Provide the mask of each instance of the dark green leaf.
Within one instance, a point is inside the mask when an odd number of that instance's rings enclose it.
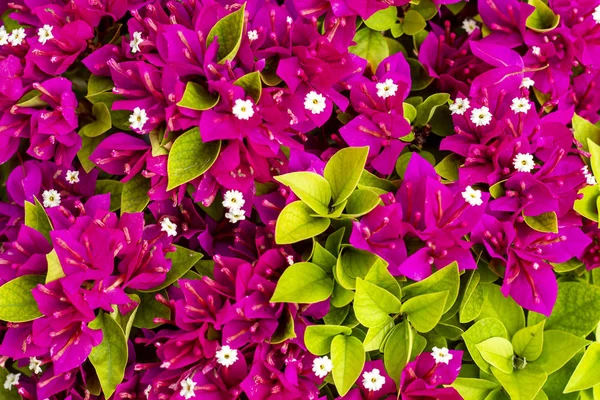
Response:
[[[549,232],[558,233],[558,222],[556,213],[553,211],[534,216],[527,216],[523,215],[525,223],[530,227],[535,230],[539,232]]]
[[[144,210],[150,200],[148,193],[150,189],[150,181],[141,175],[136,175],[123,186],[121,197],[121,213],[131,213],[140,212]]]
[[[145,290],[140,292],[155,292],[166,288],[182,277],[186,273],[204,256],[202,254],[180,246],[174,245],[177,251],[173,252],[167,253],[166,258],[171,260],[171,267],[167,274],[164,282],[156,287],[149,290]]]
[[[426,22],[422,15],[416,11],[411,9],[411,10],[407,11],[404,17],[403,25],[403,29],[404,33],[411,36],[416,34],[422,31],[426,26]]]
[[[42,204],[35,197],[34,199],[35,204],[25,201],[25,225],[34,229],[41,233],[45,237],[50,241],[50,237],[49,232],[53,229],[50,221]]]

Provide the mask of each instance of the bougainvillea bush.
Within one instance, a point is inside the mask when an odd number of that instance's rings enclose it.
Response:
[[[0,61],[0,398],[35,400],[167,399],[230,400],[393,400],[487,400],[600,399],[600,236],[598,207],[600,196],[600,4],[599,0],[17,0],[1,3]]]

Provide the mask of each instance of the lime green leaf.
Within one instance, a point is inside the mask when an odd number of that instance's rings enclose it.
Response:
[[[247,95],[253,98],[255,104],[259,102],[261,96],[262,90],[262,83],[261,79],[260,72],[256,71],[245,75],[239,78],[233,82],[234,85],[242,87]]]
[[[584,390],[600,384],[600,375],[598,372],[600,369],[600,342],[593,342],[585,352],[583,357],[580,361],[565,388],[564,393],[567,393]]]
[[[600,309],[600,287],[581,282],[558,282],[558,296],[552,314],[547,320],[545,329],[550,329],[561,330],[572,333],[577,336],[585,336],[591,332],[597,326],[600,319],[600,313],[596,312]]]
[[[271,344],[279,344],[284,342],[290,339],[296,338],[294,318],[291,313],[290,308],[286,308],[283,312],[283,316],[279,318],[278,324],[279,323],[278,327],[268,342]]]
[[[401,373],[404,368],[411,358],[414,340],[414,335],[411,327],[407,321],[402,321],[393,328],[385,342],[383,350],[384,356],[384,364],[389,376],[393,378],[398,385]]]
[[[48,283],[59,279],[65,276],[65,274],[59,260],[55,250],[54,249],[46,255],[48,266],[48,270],[46,278],[45,283]]]
[[[404,33],[411,36],[416,34],[422,31],[426,26],[426,22],[422,15],[416,11],[410,9],[405,15],[403,25],[403,29]]]
[[[467,4],[466,2],[462,2],[450,4],[445,4],[445,7],[449,9],[454,15],[457,15]]]
[[[317,242],[314,243],[313,253],[311,259],[311,261],[323,269],[327,273],[331,272],[337,263],[337,259],[333,255]]]
[[[414,121],[417,116],[417,109],[412,104],[405,102],[403,104],[403,109],[404,117],[410,122]]]
[[[560,369],[548,376],[548,378],[543,387],[544,392],[547,394],[549,399],[572,400],[583,400],[583,396],[580,398],[580,392],[564,393],[563,392],[568,382],[579,362],[583,356],[583,352],[579,352],[562,367]]]
[[[369,328],[365,337],[363,344],[365,351],[369,352],[370,351],[379,350],[384,342],[384,340],[388,335],[390,331],[395,327],[394,322],[391,317],[387,317],[389,318],[382,325],[375,327]]]
[[[34,200],[35,204],[25,201],[25,225],[34,229],[41,233],[45,237],[50,241],[50,237],[49,232],[53,229],[51,223],[45,210],[42,204],[35,197]]]
[[[507,180],[503,180],[496,182],[494,185],[490,186],[490,187],[489,191],[492,197],[496,199],[505,195],[505,193],[504,182]]]
[[[439,176],[448,181],[453,182],[458,180],[458,170],[462,162],[461,158],[455,154],[451,154],[446,157],[435,166],[435,170]]]
[[[327,215],[329,212],[329,205],[331,201],[331,191],[329,183],[321,176],[315,173],[302,171],[303,172],[295,172],[275,177],[275,180],[289,187],[293,191],[296,196],[317,213],[321,215]]]
[[[475,346],[484,360],[494,367],[507,374],[511,374],[513,371],[513,348],[511,342],[504,338],[498,337],[493,337],[481,342]]]
[[[418,154],[435,167],[436,162],[434,156],[430,153],[426,151],[419,151],[417,152],[407,152],[402,154],[397,160],[395,166],[395,170],[400,177],[403,178],[405,174],[409,162],[414,154]]]
[[[367,171],[363,169],[358,185],[358,189],[368,189],[375,192],[380,195],[385,194],[392,191],[396,191],[396,186],[392,183],[386,179],[382,179]]]
[[[356,187],[359,181],[365,165],[368,153],[368,147],[350,147],[341,150],[331,157],[324,170],[324,177],[330,184],[334,201],[334,206],[340,204],[349,197]]]
[[[315,355],[321,356],[329,353],[331,349],[331,344],[334,338],[338,335],[351,335],[353,330],[345,326],[333,325],[312,325],[307,327],[304,336],[305,345],[310,352]]]
[[[534,364],[528,364],[524,369],[516,370],[510,374],[505,373],[494,367],[491,368],[493,374],[509,395],[511,400],[533,400],[541,389],[547,378],[547,374],[539,367]]]
[[[356,278],[356,290],[354,298],[354,309],[356,317],[361,324],[369,328],[378,326],[383,324],[388,320],[389,314],[400,312],[400,301],[390,292],[360,278]]]
[[[95,168],[95,164],[88,158],[92,153],[104,139],[107,135],[102,135],[94,138],[83,136],[82,139],[82,145],[81,149],[77,152],[77,157],[85,171],[88,173]]]
[[[418,12],[422,15],[425,20],[429,20],[438,14],[438,7],[430,0],[421,0],[418,4],[411,6],[411,10],[412,9]]]
[[[7,282],[0,286],[0,320],[15,323],[31,321],[37,319],[42,315],[39,310],[37,303],[34,298],[31,291],[39,284],[43,284],[45,280],[45,276],[31,275],[25,275]]]
[[[399,299],[401,298],[401,290],[399,285],[395,278],[391,274],[388,270],[388,265],[383,259],[379,259],[370,269],[364,278],[365,281],[374,284],[392,294]]]
[[[337,257],[339,255],[341,244],[343,240],[345,230],[344,226],[328,236],[325,244],[325,248],[333,255]]]
[[[600,144],[600,128],[590,122],[586,119],[576,114],[574,114],[572,121],[573,130],[575,139],[581,144],[584,151],[589,151],[588,140],[596,144]]]
[[[342,250],[341,256],[338,258],[336,266],[336,278],[340,285],[347,289],[355,289],[357,277],[364,279],[370,269],[379,259],[379,257],[369,252],[351,247],[347,247]]]
[[[202,142],[198,127],[189,130],[176,139],[169,153],[167,169],[168,171],[168,185],[167,190],[170,190],[188,182],[200,176],[212,166],[220,152],[221,142],[215,141],[206,143]]]
[[[213,108],[219,101],[220,97],[211,95],[208,91],[208,89],[201,85],[191,81],[186,84],[186,87],[183,97],[177,104],[180,107],[201,111]]]
[[[367,19],[364,22],[366,26],[376,31],[385,31],[389,29],[393,26],[397,19],[397,9],[394,5],[376,12]]]
[[[114,211],[118,210],[121,206],[122,198],[122,193],[124,184],[118,181],[107,179],[102,180],[96,180],[96,194],[110,194],[110,211]]]
[[[289,204],[282,210],[277,220],[276,226],[275,239],[277,244],[287,244],[294,243],[317,236],[325,231],[330,226],[330,220],[326,218],[319,218],[311,216],[313,210],[301,201],[297,201]]]
[[[498,384],[485,379],[465,378],[459,377],[450,385],[457,390],[464,400],[482,400],[486,399],[490,392],[500,387]]]
[[[489,364],[482,358],[477,349],[476,345],[490,338],[497,337],[508,338],[507,331],[502,322],[494,318],[486,318],[478,321],[467,330],[462,336],[469,352],[473,360],[479,367],[483,371],[489,373],[490,371]]]
[[[313,263],[305,262],[300,262],[292,265],[286,269],[279,279],[274,293],[270,301],[275,302],[306,303],[314,303],[325,300],[332,294],[333,288],[333,280],[323,269]]]
[[[140,297],[135,294],[128,294],[132,302],[138,303],[137,305],[125,315],[121,314],[117,306],[113,306],[113,312],[110,313],[111,318],[113,318],[119,325],[122,328],[125,338],[129,338],[130,332],[134,322],[140,302]]]
[[[409,298],[407,301],[402,304],[401,312],[407,315],[408,320],[418,332],[429,332],[435,327],[440,320],[448,297],[448,290],[439,292],[424,294]]]
[[[349,47],[349,52],[367,60],[371,71],[374,73],[379,65],[385,58],[389,56],[389,49],[386,41],[383,35],[379,32],[366,28],[362,28],[356,33],[353,40],[357,45]]]
[[[587,186],[580,190],[579,194],[584,196],[580,199],[575,200],[573,209],[578,213],[583,216],[587,218],[596,222],[600,221],[599,220],[598,209],[598,203],[600,195],[600,191],[597,185],[592,186]]]
[[[332,375],[336,388],[341,396],[346,395],[349,390],[359,377],[364,365],[365,359],[365,354],[363,346],[359,339],[351,336],[338,335],[333,340],[331,344],[331,357],[333,365]]]
[[[448,102],[450,95],[446,93],[437,93],[430,96],[422,103],[416,107],[417,112],[417,116],[415,122],[415,126],[424,126],[430,121],[438,107],[442,106]]]
[[[459,308],[459,319],[460,323],[468,323],[478,317],[482,309],[484,301],[484,291],[483,287],[479,285],[480,279],[480,272],[476,270],[471,273]]]
[[[556,28],[560,21],[560,15],[555,14],[549,6],[543,0],[529,0],[528,3],[536,8],[535,9],[532,14],[530,14],[526,21],[526,26],[532,30],[538,32],[547,32]]]
[[[244,5],[236,11],[224,17],[215,24],[208,34],[206,42],[207,47],[211,45],[216,36],[217,38],[219,47],[218,50],[218,55],[219,63],[223,63],[234,59],[239,49],[241,42],[244,27],[245,7],[245,2]]]
[[[45,107],[48,105],[45,101],[41,100],[41,93],[37,90],[31,90],[21,97],[21,98],[17,103],[18,107],[29,108]]]
[[[380,202],[379,196],[374,192],[370,190],[364,189],[358,189],[353,192],[348,199],[345,210],[345,215],[355,218],[366,214],[373,210]]]
[[[89,358],[97,373],[105,398],[109,398],[114,392],[118,384],[122,382],[128,357],[128,352],[127,341],[121,328],[117,322],[107,314],[101,312],[93,321],[88,324],[88,327],[95,330],[100,329],[103,333],[103,338],[100,344],[92,349]]]
[[[393,38],[397,38],[403,35],[404,33],[403,29],[403,25],[399,23],[395,23],[391,28],[391,33],[393,37]],[[390,55],[395,54],[396,54],[396,52],[392,52],[390,49]],[[395,41],[392,42],[400,44],[398,43],[400,42]],[[388,44],[390,43],[388,40]],[[385,38],[388,39],[390,38]]]
[[[535,216],[527,216],[523,215],[525,223],[531,228],[539,232],[551,232],[558,233],[558,224],[556,212],[552,211]]]
[[[147,192],[150,190],[150,181],[141,175],[136,175],[123,186],[121,197],[121,213],[131,213],[140,212],[144,210],[150,200]]]
[[[496,318],[503,322],[508,332],[511,337],[519,330],[525,326],[525,319],[523,309],[515,303],[513,299],[509,297],[504,297],[500,291],[500,286],[493,284],[482,284],[485,294],[485,299],[480,313],[477,319],[481,319],[491,317]]]
[[[548,374],[552,374],[568,362],[573,356],[591,342],[570,333],[558,330],[546,330],[543,334],[543,345],[541,353],[535,364],[543,368]]]
[[[515,353],[529,362],[537,360],[542,352],[544,333],[544,328],[545,320],[542,321],[533,326],[523,328],[515,333],[512,339],[512,343]]]
[[[350,304],[342,307],[337,308],[333,306],[330,309],[327,315],[323,319],[326,324],[331,325],[339,325],[343,323],[348,315],[351,309]]]
[[[101,135],[106,132],[112,127],[112,123],[110,111],[105,103],[97,103],[93,105],[92,112],[96,120],[82,127],[79,133],[80,135],[84,135],[90,137],[96,137]]]
[[[350,303],[354,298],[355,292],[347,289],[342,286],[336,281],[334,281],[334,287],[331,299],[331,304],[335,307],[342,307]]]
[[[154,318],[169,320],[171,317],[171,309],[155,299],[156,293],[138,293],[140,300],[140,305],[139,305],[133,322],[133,326],[140,328],[153,329],[163,324],[161,323],[155,323]],[[161,292],[161,293],[167,299],[166,292]]]
[[[434,293],[444,291],[448,291],[446,302],[443,307],[443,313],[447,312],[457,300],[460,283],[460,277],[457,263],[453,262],[447,266],[437,271],[424,280],[414,283],[403,288],[404,297],[408,298],[413,297],[418,295]]]

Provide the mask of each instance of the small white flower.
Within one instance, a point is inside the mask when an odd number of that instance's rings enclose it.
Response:
[[[472,19],[464,19],[462,23],[462,28],[469,34],[473,33],[477,28],[478,26],[476,21]]]
[[[240,208],[233,207],[228,210],[230,211],[225,214],[225,216],[229,221],[230,223],[234,224],[241,220],[245,220],[245,210],[244,210]]]
[[[286,258],[286,260],[288,264],[289,266],[290,264],[290,266],[294,264],[294,259],[293,255],[288,255]]]
[[[536,56],[540,56],[541,55],[541,51],[540,47],[536,46],[533,46],[532,49],[532,54]]]
[[[592,16],[596,24],[600,24],[600,5],[598,5],[594,10],[594,11],[592,14]]]
[[[143,41],[141,32],[134,32],[132,36],[132,40],[130,42],[131,53],[136,53],[141,51],[139,46]]]
[[[469,99],[465,98],[456,98],[453,104],[450,105],[449,108],[453,115],[454,114],[463,115],[470,107],[470,103]]]
[[[19,29],[14,29],[11,33],[8,39],[9,43],[13,46],[17,46],[21,44],[22,44],[23,40],[25,39],[26,35],[24,28],[17,28]]]
[[[488,107],[484,106],[480,108],[473,108],[471,115],[471,120],[477,127],[481,126],[485,126],[489,124],[492,119],[492,115],[490,112]]]
[[[593,186],[597,185],[597,181],[594,176],[594,175],[590,173],[587,165],[583,167],[582,166],[581,170],[583,174],[586,179],[586,183],[589,185]]]
[[[375,367],[372,371],[368,372],[364,372],[362,375],[363,379],[362,383],[366,390],[373,391],[377,391],[381,389],[385,383],[385,377],[381,375],[379,370]]]
[[[166,217],[162,219],[160,223],[161,227],[161,231],[166,232],[167,236],[171,236],[175,237],[177,234],[177,225],[171,221],[168,217]]]
[[[257,30],[252,30],[247,32],[247,35],[250,42],[254,41],[258,39],[258,34]]]
[[[449,351],[446,347],[440,348],[434,346],[431,353],[434,359],[436,364],[442,363],[447,365],[449,362],[453,357],[453,355],[449,353]]]
[[[386,98],[390,97],[395,96],[396,93],[398,89],[398,86],[394,83],[392,79],[387,79],[383,82],[379,82],[376,84],[377,92],[378,97],[382,98]]]
[[[224,200],[221,204],[226,208],[240,208],[244,206],[245,202],[242,192],[235,190],[228,190],[224,195]]]
[[[6,379],[4,383],[4,388],[8,390],[12,390],[12,386],[19,384],[19,379],[21,375],[20,373],[15,374],[9,373],[6,377]]]
[[[229,345],[225,345],[218,350],[215,355],[218,363],[223,366],[228,367],[234,364],[238,359],[238,351],[235,349],[231,349]]]
[[[152,386],[150,385],[148,385],[144,391],[144,392],[146,399],[148,399],[151,391],[152,390]]]
[[[526,98],[518,98],[518,97],[512,99],[512,103],[510,107],[515,113],[522,113],[527,114],[527,112],[531,109],[531,105],[528,99]]]
[[[467,186],[463,192],[461,193],[464,200],[468,203],[473,206],[479,206],[483,204],[482,195],[481,191],[473,189],[471,186]]]
[[[47,24],[42,27],[38,29],[38,40],[41,44],[45,44],[48,40],[50,40],[54,38],[53,33],[52,35],[53,26]]]
[[[251,100],[246,100],[236,99],[235,103],[232,109],[232,113],[240,120],[249,120],[254,114],[253,105]]]
[[[196,396],[194,390],[196,386],[196,382],[194,382],[191,378],[187,378],[180,383],[182,389],[181,390],[179,394],[185,398],[185,399],[189,399]]]
[[[535,165],[534,159],[532,154],[526,153],[518,153],[513,160],[513,165],[515,169],[519,172],[530,172],[534,169]]]
[[[71,184],[79,183],[80,182],[79,175],[79,171],[75,170],[75,171],[68,170],[66,173],[65,178],[66,181]]]
[[[61,201],[61,197],[58,191],[57,191],[53,189],[49,189],[51,190],[47,190],[42,193],[43,201],[43,206],[47,208],[50,208],[55,207],[60,205]]]
[[[0,29],[0,46],[3,46],[8,44],[9,42],[9,35],[4,26],[1,26]]]
[[[528,89],[532,87],[536,83],[532,79],[528,77],[524,77],[520,86],[520,88],[526,88]]]
[[[325,110],[326,106],[326,100],[324,96],[314,91],[312,91],[307,94],[305,98],[304,105],[305,109],[312,112],[312,114],[319,114]]]
[[[41,367],[42,363],[40,359],[39,361],[36,357],[30,357],[29,360],[30,361],[29,366],[29,370],[33,371],[34,374],[39,374],[43,371]]]
[[[133,130],[142,130],[144,126],[148,121],[149,119],[145,110],[138,107],[135,107],[132,113],[129,118],[130,126]]]
[[[287,24],[290,25],[293,23],[293,20],[291,16],[287,16],[286,19]]]
[[[332,362],[327,355],[322,357],[314,358],[312,369],[313,373],[319,378],[324,378],[332,370],[333,366]]]

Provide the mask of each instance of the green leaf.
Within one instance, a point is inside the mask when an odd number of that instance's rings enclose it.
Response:
[[[457,390],[464,400],[484,400],[491,392],[500,386],[496,383],[485,379],[465,378],[459,377],[450,385]]]
[[[586,336],[597,326],[600,321],[600,292],[600,287],[581,282],[559,282],[557,299],[551,315],[546,322],[546,329],[562,330],[573,334],[577,336]]]
[[[485,299],[483,287],[479,285],[480,279],[480,271],[474,270],[469,278],[465,291],[463,295],[459,310],[459,319],[460,323],[466,323],[470,322],[479,316]]]
[[[140,303],[140,297],[135,294],[128,294],[133,303],[134,302],[138,304],[125,315],[121,314],[117,306],[113,306],[113,312],[110,313],[111,318],[113,318],[119,325],[122,328],[125,338],[129,338],[131,329]]]
[[[146,207],[150,200],[148,193],[150,189],[150,181],[141,175],[136,175],[123,186],[121,197],[121,213],[134,213],[143,211]]]
[[[543,368],[548,374],[552,374],[557,371],[567,363],[573,356],[591,342],[570,333],[558,330],[547,330],[543,332],[543,345],[541,353],[535,364]]]
[[[524,328],[516,332],[512,339],[512,343],[515,353],[529,362],[537,360],[542,352],[544,333],[544,329],[545,319],[536,325]]]
[[[462,336],[466,346],[473,360],[479,367],[484,372],[490,373],[489,364],[482,358],[477,349],[476,345],[490,338],[497,337],[508,339],[508,335],[505,327],[499,319],[491,318],[486,318],[475,322]]]
[[[291,313],[290,309],[286,308],[283,312],[283,316],[278,321],[279,324],[276,330],[268,342],[271,344],[279,344],[284,342],[290,339],[296,338],[294,318]]]
[[[111,129],[112,125],[112,121],[110,111],[105,103],[95,103],[92,108],[92,112],[95,118],[95,121],[84,126],[83,126],[79,132],[80,135],[91,137],[96,137],[101,135]]]
[[[363,341],[363,346],[366,352],[377,350],[381,348],[385,338],[387,337],[389,333],[394,327],[394,321],[389,317],[382,325],[375,327],[369,328],[365,337]]]
[[[334,281],[334,287],[333,292],[331,298],[331,304],[335,307],[342,307],[350,303],[354,298],[355,292],[344,288],[336,281]]]
[[[331,201],[331,191],[329,183],[321,176],[315,173],[302,171],[303,172],[295,172],[274,177],[274,179],[291,189],[297,197],[309,206],[315,212],[321,215],[327,215],[329,212],[329,205]]]
[[[455,261],[447,266],[437,271],[424,280],[414,283],[403,288],[404,297],[408,298],[424,294],[436,293],[443,291],[448,291],[446,302],[443,307],[443,313],[447,312],[455,302],[458,296],[460,281],[458,266]]]
[[[410,361],[414,342],[414,336],[411,328],[407,321],[402,321],[393,328],[385,342],[383,350],[384,358],[384,364],[389,376],[398,384],[400,379],[401,373],[405,366]]]
[[[166,276],[165,281],[161,284],[149,290],[142,290],[139,292],[155,292],[166,288],[182,277],[184,275],[203,257],[203,254],[191,250],[177,245],[174,245],[176,249],[174,252],[167,253],[166,258],[171,260],[171,267]]]
[[[483,284],[483,286],[485,297],[481,312],[477,318],[480,319],[491,317],[502,321],[511,337],[519,330],[525,326],[525,319],[523,309],[515,303],[513,299],[509,297],[504,297],[500,291],[500,286],[493,284]]]
[[[333,340],[331,344],[331,356],[333,367],[332,374],[335,385],[340,395],[344,397],[361,374],[365,361],[365,353],[361,341],[355,337],[350,336],[338,335]]]
[[[584,151],[589,152],[588,139],[593,143],[600,144],[600,128],[590,122],[586,119],[576,114],[574,114],[572,121],[573,130],[575,139],[581,144]]]
[[[422,15],[425,20],[429,20],[438,14],[438,7],[430,0],[421,0],[418,4],[411,6],[411,10],[412,9],[418,12]]]
[[[446,93],[437,93],[430,96],[422,103],[416,107],[417,112],[417,116],[415,122],[415,126],[424,126],[430,121],[438,107],[442,106],[448,102],[450,95]]]
[[[175,140],[169,154],[167,167],[168,173],[168,185],[167,190],[170,190],[188,182],[200,176],[211,167],[216,160],[219,154],[221,146],[221,141],[215,141],[206,143],[202,142],[198,127],[189,130]]]
[[[85,171],[88,173],[95,168],[95,164],[88,158],[92,153],[105,138],[106,134],[93,138],[85,136],[82,137],[82,146],[78,152],[77,157]]]
[[[491,195],[494,199],[505,196],[505,192],[504,183],[507,180],[502,180],[497,182],[491,186],[490,187],[489,191]]]
[[[349,47],[349,52],[363,58],[368,61],[368,66],[374,74],[381,62],[389,56],[389,49],[386,41],[383,35],[379,32],[366,28],[362,28],[356,33],[353,40],[357,45]]]
[[[48,283],[59,279],[65,276],[65,274],[59,260],[55,250],[54,249],[46,255],[46,258],[48,266],[48,270],[46,278],[44,283]]]
[[[499,337],[492,337],[476,345],[475,346],[484,360],[494,367],[507,374],[511,374],[513,371],[513,346],[507,339]]]
[[[410,67],[411,72],[412,90],[417,91],[422,90],[426,88],[433,82],[434,78],[429,76],[427,71],[423,65],[417,60],[413,58],[407,58],[407,61]]]
[[[560,21],[560,15],[555,14],[549,6],[541,0],[529,0],[528,3],[536,8],[535,9],[532,14],[530,14],[526,21],[526,26],[532,30],[538,32],[547,32],[556,28]]]
[[[410,298],[402,304],[401,312],[407,315],[408,320],[418,332],[429,332],[435,327],[440,320],[448,297],[448,291],[440,291],[442,292],[424,294]]]
[[[31,90],[21,97],[17,103],[17,106],[24,108],[31,108],[46,107],[48,104],[41,99],[41,93],[37,90]]]
[[[357,277],[364,279],[370,269],[379,259],[379,257],[369,252],[351,247],[345,247],[337,261],[336,268],[336,279],[340,285],[347,289],[355,289]]]
[[[403,109],[404,117],[410,122],[414,121],[417,116],[417,109],[412,104],[405,102],[403,104]]]
[[[45,210],[42,204],[37,200],[39,199],[35,198],[34,199],[35,204],[25,201],[25,225],[34,229],[41,233],[49,241],[51,240],[49,232],[53,229],[51,223]]]
[[[31,275],[24,275],[7,282],[0,286],[0,320],[3,321],[17,323],[31,321],[37,319],[42,315],[38,309],[38,305],[33,296],[31,291],[39,284],[43,284],[45,280],[45,276]]]
[[[356,317],[361,324],[369,328],[378,326],[383,324],[389,319],[389,314],[400,312],[400,301],[390,292],[360,278],[356,278],[356,290],[354,298],[354,309]]]
[[[110,194],[110,211],[114,211],[118,210],[121,206],[122,198],[122,193],[124,184],[118,181],[107,179],[103,180],[96,180],[96,194]]]
[[[403,30],[405,34],[410,35],[415,35],[423,30],[426,26],[426,22],[422,15],[416,11],[412,10],[407,11],[404,18],[403,26]]]
[[[451,154],[446,157],[435,166],[435,170],[439,176],[448,181],[453,182],[458,180],[458,170],[462,162],[462,158],[455,154]]]
[[[562,367],[560,369],[548,376],[548,378],[543,387],[544,392],[548,395],[549,399],[572,400],[581,400],[579,391],[565,394],[563,392],[577,365],[583,356],[583,352],[579,352]]]
[[[311,261],[323,269],[325,272],[330,273],[333,269],[337,263],[337,259],[333,255],[317,242],[314,243],[312,258],[311,256]]]
[[[94,367],[98,376],[105,398],[109,398],[114,392],[118,384],[122,382],[128,358],[128,352],[127,341],[121,328],[117,322],[106,313],[102,312],[93,321],[88,324],[88,328],[96,330],[98,329],[102,330],[103,336],[102,342],[97,346],[93,348],[89,356],[90,361]]]
[[[587,218],[596,222],[600,221],[599,220],[598,209],[598,200],[600,196],[600,191],[597,185],[592,186],[587,186],[580,190],[579,194],[584,196],[580,199],[575,200],[573,209],[578,213],[583,216]]]
[[[108,92],[112,90],[114,86],[114,84],[111,78],[101,76],[91,75],[88,81],[88,87],[87,94],[86,98],[91,97],[98,94]]]
[[[375,192],[380,195],[385,194],[389,192],[398,190],[395,185],[386,179],[382,179],[367,171],[363,169],[358,185],[358,189],[368,189]]]
[[[323,318],[324,322],[329,325],[339,325],[343,323],[348,315],[351,309],[350,304],[342,307],[337,308],[334,306],[330,307],[328,314]]]
[[[275,302],[306,303],[314,303],[325,300],[332,294],[333,288],[333,279],[321,268],[315,264],[307,262],[300,262],[292,265],[285,270],[279,279],[274,293],[270,301]]]
[[[368,147],[351,147],[340,150],[334,154],[328,162],[324,170],[324,178],[329,182],[332,191],[332,195],[334,202],[333,206],[339,205],[351,195],[359,181],[365,165],[368,153]]]
[[[345,215],[355,218],[366,214],[373,210],[380,202],[379,196],[374,192],[370,190],[362,189],[358,189],[353,192],[348,199],[345,210]]]
[[[189,109],[201,111],[213,108],[219,101],[220,97],[211,95],[208,91],[208,89],[201,85],[191,81],[186,84],[186,88],[183,97],[177,104],[177,106]]]
[[[523,215],[525,223],[531,228],[539,232],[549,232],[558,233],[558,224],[556,212],[552,211],[535,216],[527,216]]]
[[[413,155],[414,154],[418,154],[431,164],[435,166],[436,161],[432,154],[426,151],[419,151],[415,152],[407,152],[402,154],[397,160],[395,166],[395,170],[400,177],[404,178],[405,173],[409,163]]]
[[[391,33],[393,37],[393,38],[397,38],[403,35],[404,33],[403,29],[403,25],[399,23],[395,23],[391,28]],[[395,54],[390,51],[390,55]],[[397,43],[399,42],[395,41],[393,42]]]
[[[236,11],[224,17],[215,24],[208,34],[206,44],[207,48],[211,45],[216,36],[217,38],[219,47],[218,50],[218,59],[221,64],[226,61],[230,61],[234,59],[240,47],[244,27],[245,7],[245,2],[242,7]]]
[[[155,299],[156,293],[138,293],[140,300],[140,305],[139,305],[133,322],[133,326],[140,328],[153,329],[163,324],[161,323],[154,323],[155,318],[167,320],[171,319],[171,309]],[[166,292],[161,292],[161,293],[167,299]]]
[[[351,335],[353,330],[345,326],[333,325],[311,325],[306,328],[304,336],[304,341],[307,348],[313,355],[321,356],[329,353],[331,349],[331,344],[334,338],[338,335]]]
[[[598,373],[600,370],[600,342],[592,342],[585,352],[583,357],[580,361],[565,388],[563,393],[567,393],[584,390],[600,384],[600,374]]]
[[[364,280],[378,286],[379,287],[396,296],[396,298],[401,299],[401,290],[399,285],[397,281],[391,274],[388,270],[388,265],[383,259],[379,259],[370,269],[364,278]]]
[[[345,231],[345,227],[343,227],[330,234],[328,237],[325,244],[325,248],[333,255],[337,257],[339,254]]]
[[[242,87],[247,95],[253,98],[255,105],[259,102],[261,96],[262,90],[262,83],[261,79],[260,72],[256,71],[247,74],[239,78],[233,82],[234,85]]]
[[[297,201],[289,204],[282,210],[277,220],[276,226],[275,239],[277,244],[290,244],[314,237],[324,232],[330,226],[330,220],[326,218],[319,218],[311,216],[313,210],[301,201]]]
[[[516,370],[512,374],[507,374],[494,367],[491,368],[493,374],[509,395],[511,400],[533,400],[541,389],[547,378],[547,374],[539,367],[534,364],[528,364],[524,369]]]
[[[16,388],[12,388],[11,390],[6,389],[3,385],[0,388],[0,398],[3,400],[21,400],[23,399]],[[9,372],[7,369],[2,367],[0,370],[0,382],[5,383]]]
[[[397,19],[397,9],[394,5],[387,8],[380,10],[376,12],[367,19],[364,22],[366,26],[376,31],[385,31],[391,28],[395,23]]]
[[[594,176],[598,180],[600,177],[600,145],[597,144],[588,139],[588,148],[591,156],[590,161],[592,171]]]

